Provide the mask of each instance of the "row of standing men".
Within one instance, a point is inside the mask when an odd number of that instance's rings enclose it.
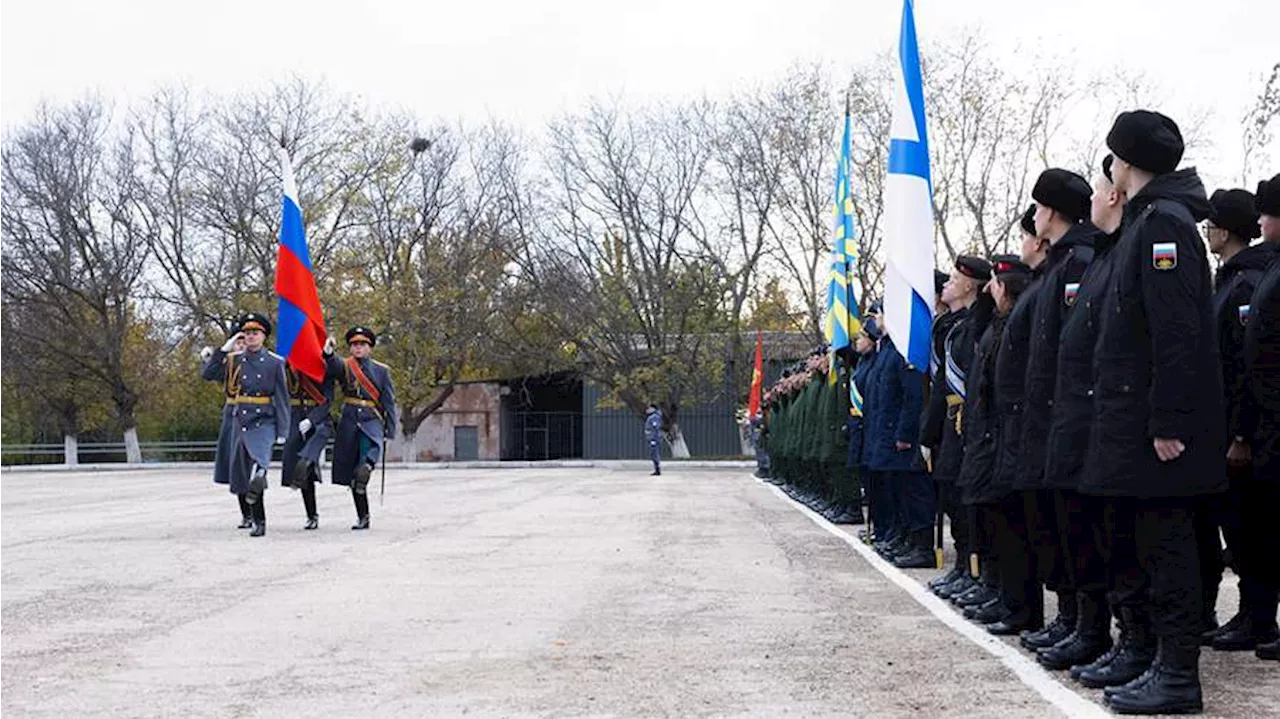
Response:
[[[936,276],[938,308],[927,380],[904,360],[872,311],[864,325],[852,378],[863,401],[863,415],[849,418],[849,465],[860,469],[877,551],[903,568],[940,565],[944,514],[956,551],[955,565],[929,585],[997,635],[1016,635],[1041,664],[1091,688],[1105,688],[1104,701],[1117,713],[1198,713],[1204,708],[1198,666],[1201,647],[1254,651],[1260,659],[1280,659],[1276,617],[1280,588],[1280,535],[1269,525],[1280,508],[1280,175],[1258,184],[1256,193],[1231,188],[1208,196],[1194,168],[1177,169],[1185,147],[1176,123],[1157,112],[1122,112],[1106,137],[1109,151],[1092,183],[1062,168],[1042,172],[1023,218],[1021,254],[958,258],[951,273]],[[810,381],[787,378],[767,396],[764,435],[775,482],[785,482],[812,504],[815,485],[794,463],[795,409]],[[1237,616],[1219,626],[1214,611],[1225,566],[1241,578]],[[1200,222],[1221,264],[1212,280]],[[1046,623],[1045,588],[1056,596],[1057,616]],[[830,482],[824,488],[830,501],[842,496]]]
[[[316,530],[319,524],[315,485],[322,481],[322,454],[333,437],[332,482],[350,488],[357,517],[353,530],[370,529],[370,515],[367,488],[374,470],[381,460],[384,440],[395,436],[397,414],[390,368],[370,357],[378,336],[365,326],[352,327],[345,335],[350,354],[344,359],[336,357],[334,339],[328,338],[323,347],[324,375],[318,382],[264,346],[273,326],[268,318],[260,313],[245,313],[236,321],[223,346],[203,349],[202,379],[223,383],[225,400],[215,460],[214,483],[226,485],[237,498],[242,518],[239,529],[250,529],[250,536],[265,536],[266,516],[263,502],[273,448],[282,444],[281,485],[301,491],[307,519],[304,530]],[[342,406],[335,432],[332,415],[336,387],[340,389]]]

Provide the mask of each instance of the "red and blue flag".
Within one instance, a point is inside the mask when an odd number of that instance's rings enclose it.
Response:
[[[322,348],[327,335],[308,249],[295,179],[288,153],[282,148],[279,152],[282,169],[283,189],[282,212],[275,289],[279,297],[278,318],[277,352],[300,372],[318,382],[323,380],[325,373]]]

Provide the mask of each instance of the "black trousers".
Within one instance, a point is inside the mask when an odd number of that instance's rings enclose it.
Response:
[[[248,519],[252,518],[252,514],[250,506],[247,502],[244,494],[236,494],[238,504],[243,518]]]
[[[316,502],[315,482],[308,482],[301,490],[305,510],[308,518],[317,517],[318,513]]]
[[[1104,596],[1107,589],[1107,576],[1108,548],[1104,523],[1107,502],[1099,497],[1083,495],[1073,490],[1054,490],[1054,496],[1060,542],[1060,553],[1068,579],[1068,586],[1079,592],[1088,592],[1095,596]]]
[[[1034,554],[1026,521],[1024,496],[1022,492],[1011,492],[997,502],[993,512],[995,549],[1000,568],[1001,580],[1000,591],[1005,608],[1011,612],[1010,622],[1024,624],[1030,627],[1038,627],[1043,624],[1044,612],[1043,592],[1035,571]]]
[[[973,551],[971,541],[971,521],[966,508],[961,502],[961,491],[953,480],[941,480],[936,482],[937,486],[938,507],[950,521],[950,533],[956,552],[966,559]]]
[[[1280,478],[1260,479],[1256,477],[1241,484],[1241,562],[1247,582],[1241,582],[1244,599],[1256,626],[1267,626],[1276,622],[1277,607],[1280,602],[1280,532],[1277,528],[1277,512],[1280,508]]]
[[[1149,613],[1154,634],[1165,642],[1172,642],[1174,646],[1188,648],[1199,645],[1203,607],[1201,573],[1195,527],[1196,510],[1201,498],[1113,498],[1106,519],[1114,583],[1113,604],[1119,608],[1130,608]]]
[[[1246,553],[1242,533],[1242,487],[1251,477],[1251,467],[1228,467],[1228,490],[1224,493],[1202,497],[1200,507],[1196,517],[1196,528],[1203,584],[1206,602],[1215,603],[1226,566],[1231,566],[1239,578],[1239,586],[1242,599],[1251,593],[1247,585],[1249,578],[1242,556]],[[1206,613],[1212,613],[1215,607],[1206,605]],[[1225,539],[1226,553],[1222,547]]]
[[[1049,589],[1060,595],[1074,593],[1068,563],[1063,553],[1060,537],[1064,530],[1058,523],[1058,490],[1041,489],[1023,492],[1025,516],[1034,556],[1037,579]]]

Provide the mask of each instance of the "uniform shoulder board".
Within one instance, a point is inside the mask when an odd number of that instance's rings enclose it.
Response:
[[[389,371],[391,369],[389,365],[376,360],[372,360],[373,364]]]
[[[284,357],[278,354],[273,351],[268,350],[268,354],[274,358],[282,362],[286,361]]]

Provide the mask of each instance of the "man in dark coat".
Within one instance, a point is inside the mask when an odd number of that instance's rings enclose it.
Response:
[[[961,503],[971,514],[973,552],[980,564],[980,573],[996,591],[995,596],[983,603],[965,610],[965,615],[982,624],[992,624],[1008,619],[1010,612],[1005,602],[998,570],[996,538],[1005,527],[996,502],[1011,490],[997,484],[996,464],[1001,419],[994,392],[995,366],[1004,322],[1019,295],[1031,280],[1031,268],[1014,255],[998,255],[992,258],[992,279],[985,287],[984,294],[973,306],[969,321],[972,333],[979,337],[968,374],[969,378],[963,413],[964,458],[957,482]]]
[[[290,365],[286,367],[292,413],[289,434],[282,451],[282,485],[300,490],[307,518],[304,530],[318,529],[318,511],[316,503],[315,484],[321,481],[319,466],[321,455],[332,434],[331,409],[336,376],[329,372],[319,384]],[[333,341],[330,337],[325,343],[331,346]]]
[[[1112,251],[1118,239],[1126,197],[1116,190],[1110,175],[1114,157],[1109,155],[1102,161],[1102,170],[1095,181],[1091,211],[1092,222],[1102,233],[1094,241],[1094,258],[1087,269],[1059,334],[1058,367],[1045,470],[1046,484],[1079,490],[1088,453],[1094,412],[1093,393],[1093,356],[1114,258]],[[1062,534],[1062,553],[1071,569],[1080,610],[1070,643],[1083,647],[1110,642],[1110,614],[1107,603],[1109,546],[1103,530],[1109,506],[1107,499],[1081,493],[1075,495],[1075,510],[1063,521],[1068,530]],[[1156,649],[1145,607],[1130,607],[1117,610],[1120,620],[1120,641],[1091,661],[1080,661],[1071,667],[1071,677],[1092,688],[1124,684],[1141,674],[1150,665]],[[1071,646],[1061,646],[1052,651],[1060,655],[1074,651]]]
[[[1249,596],[1247,602],[1253,639],[1257,642],[1256,655],[1261,659],[1280,660],[1280,640],[1265,641],[1266,636],[1275,636],[1277,606],[1280,600],[1280,535],[1275,526],[1276,509],[1280,507],[1280,259],[1269,265],[1251,297],[1243,346],[1245,377],[1240,435],[1248,441],[1248,453],[1252,463],[1252,476],[1242,486],[1241,541]],[[1263,240],[1269,245],[1280,246],[1280,174],[1258,185],[1256,203]]]
[[[352,530],[367,530],[370,526],[367,487],[376,464],[381,460],[383,438],[395,438],[397,412],[389,366],[371,359],[371,353],[378,336],[366,326],[350,328],[345,336],[350,354],[345,360],[339,360],[333,352],[333,344],[327,342],[325,347],[328,372],[338,379],[343,393],[343,408],[334,445],[332,474],[334,484],[350,486],[357,515],[357,523]]]
[[[1111,565],[1116,574],[1116,601],[1120,608],[1142,607],[1149,612],[1159,648],[1152,668],[1128,684],[1107,690],[1108,705],[1120,713],[1153,714],[1200,712],[1203,705],[1198,670],[1203,602],[1194,516],[1202,496],[1226,490],[1226,445],[1221,368],[1214,331],[1208,258],[1195,224],[1210,214],[1208,199],[1194,168],[1176,170],[1184,148],[1178,125],[1158,112],[1121,112],[1106,139],[1114,158],[1111,172],[1117,190],[1128,197],[1121,236],[1117,241],[1094,354],[1094,418],[1081,491],[1110,498]]]
[[[222,381],[224,400],[218,441],[215,454],[214,482],[218,484],[230,485],[230,468],[234,445],[234,405],[232,401],[235,395],[235,390],[230,382],[231,374],[226,371],[226,363],[244,350],[244,340],[241,334],[237,318],[228,333],[223,348],[223,362],[221,366],[209,363],[214,353],[214,349],[210,347],[203,347],[200,354],[203,363],[202,370],[202,379]],[[253,525],[252,511],[243,494],[236,494],[242,520],[237,529],[251,529]]]
[[[1098,232],[1089,221],[1089,197],[1093,193],[1088,181],[1069,170],[1044,169],[1031,192],[1036,204],[1036,234],[1051,244],[1033,301],[1027,363],[1027,383],[1019,443],[1021,472],[1014,486],[1031,492],[1027,520],[1040,580],[1056,592],[1060,618],[1055,627],[1069,626],[1073,633],[1078,612],[1069,564],[1062,553],[1062,535],[1069,527],[1058,519],[1073,508],[1073,496],[1063,496],[1062,488],[1044,485],[1044,450],[1053,409],[1053,388],[1057,374],[1057,346],[1063,318],[1070,308],[1085,268],[1093,259],[1093,242]],[[1045,665],[1062,668],[1066,657]],[[1069,640],[1069,633],[1055,644]]]
[[[1019,489],[1021,478],[1020,443],[1025,400],[1026,370],[1031,338],[1031,315],[1048,253],[1048,242],[1037,235],[1034,221],[1036,206],[1032,204],[1021,217],[1020,226],[1022,237],[1019,259],[1031,269],[1030,281],[1014,302],[1000,332],[993,377],[993,397],[1001,417],[994,468],[994,485],[1012,489],[998,499],[997,508],[1001,518],[1002,530],[997,535],[996,553],[1001,581],[1002,601],[1010,613],[1004,622],[995,623],[989,629],[993,634],[1007,635],[1025,632],[1024,644],[1031,635],[1044,642],[1052,638],[1053,628],[1049,627],[1050,635],[1041,634],[1044,614],[1043,595],[1033,549],[1031,526],[1026,517],[1035,512],[1035,491]]]
[[[1209,496],[1197,516],[1205,612],[1205,642],[1220,650],[1253,651],[1260,638],[1264,643],[1268,637],[1255,637],[1246,602],[1250,593],[1248,567],[1238,560],[1242,550],[1240,531],[1241,485],[1249,480],[1251,465],[1247,440],[1241,426],[1241,412],[1245,378],[1243,348],[1245,328],[1252,294],[1280,247],[1273,243],[1248,244],[1260,235],[1259,218],[1253,193],[1240,189],[1216,190],[1210,198],[1212,213],[1206,224],[1206,235],[1210,251],[1217,254],[1221,263],[1216,274],[1213,304],[1223,376],[1228,436],[1232,440],[1227,453],[1228,492]],[[1240,577],[1240,610],[1222,627],[1217,626],[1215,607],[1227,558],[1222,549],[1224,537],[1235,573]]]
[[[952,272],[942,289],[940,300],[946,307],[947,328],[940,360],[936,364],[930,385],[930,395],[920,438],[921,445],[935,448],[931,453],[933,479],[937,487],[939,507],[951,523],[951,533],[958,563],[968,564],[972,553],[971,522],[960,503],[957,482],[964,454],[964,447],[960,432],[969,365],[972,361],[976,338],[970,324],[970,309],[980,296],[982,288],[990,278],[990,264],[984,259],[960,254],[956,259]],[[994,596],[995,588],[987,587],[980,598],[976,586],[972,595],[965,593],[965,604],[983,604]],[[939,578],[939,582],[949,576],[949,572]]]
[[[869,471],[878,475],[893,513],[892,525],[878,549],[885,550],[884,543],[898,538],[909,547],[930,550],[936,501],[929,477],[913,466],[913,456],[918,451],[916,441],[919,431],[923,384],[920,371],[908,364],[894,345],[888,332],[882,339],[874,362],[867,378],[867,392],[864,396],[866,415],[864,443],[864,456]]]
[[[233,436],[228,475],[231,492],[244,497],[254,519],[250,536],[259,537],[265,534],[265,510],[263,502],[273,444],[283,444],[288,431],[289,401],[284,358],[264,348],[264,343],[271,330],[271,323],[263,314],[247,313],[239,320],[240,332],[221,348],[214,352],[206,364],[204,375],[207,379],[227,382],[233,391],[232,402]],[[228,350],[237,337],[244,339],[244,351],[230,356]]]

